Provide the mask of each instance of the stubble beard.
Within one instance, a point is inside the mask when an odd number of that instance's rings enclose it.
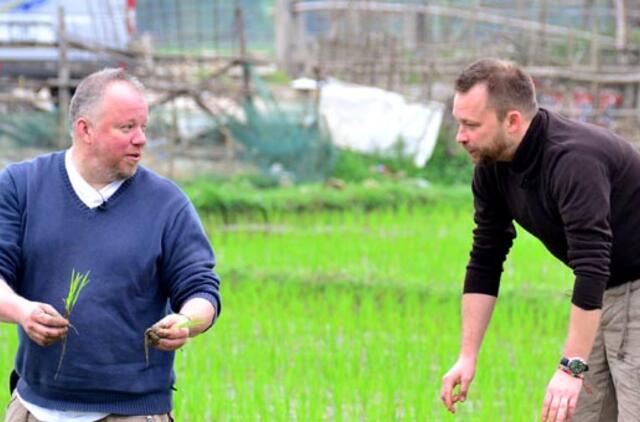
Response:
[[[493,138],[490,144],[485,148],[476,152],[478,152],[477,156],[472,156],[472,160],[475,165],[481,166],[494,164],[504,157],[505,153],[509,147],[505,134],[500,130]]]
[[[121,157],[117,158],[99,145],[96,145],[93,151],[93,155],[96,159],[94,169],[94,174],[104,183],[108,184],[116,181],[125,180],[133,176],[137,169],[138,163],[128,163],[126,157]]]
[[[113,180],[115,181],[120,180],[125,180],[133,176],[137,170],[137,163],[136,165],[130,166],[126,166],[126,168],[122,168],[125,166],[117,167],[112,169],[112,174],[114,178]]]
[[[93,170],[94,178],[105,184],[108,184],[116,181],[125,180],[133,176],[137,169],[137,165],[129,166],[122,162],[106,162],[102,160],[99,160]]]

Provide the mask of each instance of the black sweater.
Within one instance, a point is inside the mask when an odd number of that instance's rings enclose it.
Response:
[[[624,139],[603,128],[570,120],[542,108],[534,118],[512,162],[475,167],[473,183],[476,228],[473,233],[473,245],[467,270],[464,289],[464,293],[483,293],[497,296],[503,263],[515,236],[513,220],[542,241],[549,251],[573,270],[575,281],[572,302],[584,310],[601,308],[604,290],[640,277],[640,154]]]

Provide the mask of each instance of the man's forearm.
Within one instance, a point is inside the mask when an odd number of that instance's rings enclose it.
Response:
[[[578,357],[587,360],[591,351],[596,335],[600,319],[601,309],[591,310],[584,310],[572,304],[567,341],[563,352],[565,357]]]
[[[497,297],[489,295],[476,293],[468,293],[463,295],[462,304],[462,339],[460,356],[476,361],[484,335],[489,324]]]
[[[16,294],[2,278],[0,278],[0,321],[14,323],[19,323],[23,315],[27,312],[26,310],[29,306],[29,302],[25,299]]]
[[[180,314],[184,315],[192,321],[192,325],[188,328],[190,329],[189,335],[192,337],[199,334],[207,329],[211,324],[216,314],[216,309],[208,300],[201,298],[193,298],[185,303],[180,310]]]

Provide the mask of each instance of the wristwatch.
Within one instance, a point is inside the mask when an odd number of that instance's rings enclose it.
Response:
[[[574,357],[570,358],[562,357],[559,364],[560,368],[564,370],[569,373],[575,377],[580,377],[583,373],[588,371],[589,368],[586,362],[582,358],[578,357]]]

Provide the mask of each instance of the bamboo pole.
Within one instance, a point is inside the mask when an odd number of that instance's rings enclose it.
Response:
[[[69,138],[69,131],[68,120],[70,96],[69,92],[70,72],[67,54],[68,49],[65,22],[65,14],[63,6],[58,6],[58,51],[59,55],[58,74],[58,108],[59,114],[58,119],[58,148],[63,149],[66,145]]]
[[[236,7],[234,12],[239,45],[239,52],[242,63],[243,87],[242,85],[243,97],[245,100],[250,98],[250,75],[247,61],[246,60],[247,56],[245,32],[244,17],[242,8]]]

